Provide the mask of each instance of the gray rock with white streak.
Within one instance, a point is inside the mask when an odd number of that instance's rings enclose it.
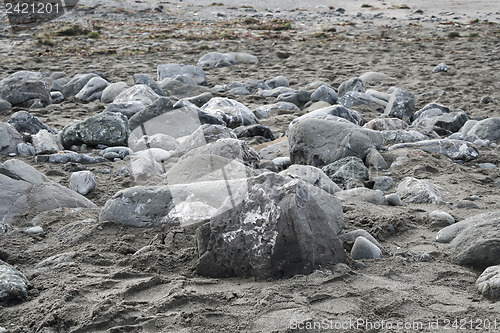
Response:
[[[392,91],[390,99],[385,109],[384,114],[389,117],[393,117],[401,119],[404,121],[409,123],[413,119],[413,115],[415,110],[415,98],[413,94],[397,87],[395,87]]]
[[[243,188],[234,194],[234,200],[226,200],[220,214],[216,214],[204,228],[204,232],[197,233],[197,243],[204,246],[199,247],[199,258],[195,269],[199,275],[214,277],[249,276],[260,278],[278,278],[289,277],[299,274],[308,274],[321,267],[328,267],[345,260],[346,255],[337,234],[343,227],[342,209],[340,203],[335,197],[312,185],[297,179],[291,180],[272,173],[266,173],[248,180],[248,188]]]
[[[27,296],[27,294],[29,283],[28,279],[17,269],[1,260],[0,261],[0,303],[6,303],[20,301],[24,300]]]
[[[156,93],[148,86],[143,84],[139,84],[127,89],[123,91],[114,99],[113,103],[120,103],[136,101],[142,102],[146,106],[153,104],[161,96]]]
[[[97,184],[97,180],[95,174],[88,170],[83,170],[85,171],[80,171],[72,173],[70,180],[70,188],[81,195],[85,195],[91,192],[95,188]]]
[[[411,177],[405,177],[399,184],[397,189],[397,193],[403,201],[410,203],[432,203],[437,204],[442,203],[442,196],[439,190],[434,186],[423,180],[421,180]]]
[[[214,97],[209,102],[202,106],[201,110],[225,122],[229,128],[235,128],[239,126],[245,126],[257,123],[258,122],[257,118],[249,108],[242,104],[234,100],[220,97]]]
[[[455,252],[455,260],[459,265],[481,269],[491,266],[500,264],[500,258],[497,253],[500,253],[500,211],[493,211],[482,214],[475,215],[444,228],[437,233],[435,240],[441,243],[449,243],[449,247]]]

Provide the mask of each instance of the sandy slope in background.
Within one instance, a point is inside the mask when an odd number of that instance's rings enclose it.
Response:
[[[388,323],[422,323],[425,333],[438,324],[441,332],[455,320],[496,320],[500,332],[500,305],[482,299],[473,285],[481,272],[454,265],[452,252],[444,245],[432,242],[436,233],[427,214],[436,208],[447,211],[458,220],[487,211],[500,209],[499,171],[479,169],[478,163],[499,163],[499,149],[480,148],[480,158],[466,165],[457,164],[440,155],[414,151],[409,153],[409,162],[390,171],[396,185],[405,175],[425,179],[441,188],[448,205],[409,205],[402,207],[382,207],[366,204],[343,205],[347,229],[365,228],[379,239],[384,248],[384,258],[366,262],[366,269],[327,270],[279,281],[255,281],[251,279],[207,279],[194,274],[196,258],[193,228],[167,227],[160,229],[130,229],[111,224],[99,224],[96,210],[63,210],[42,215],[40,221],[46,232],[40,236],[25,235],[22,231],[27,224],[19,225],[19,230],[0,237],[0,258],[17,267],[28,276],[33,286],[26,302],[0,309],[0,326],[12,332],[287,332],[295,323],[322,322],[330,329],[358,320],[386,326],[373,332],[394,332],[403,330],[389,328]],[[28,37],[3,36],[0,77],[19,70],[64,71],[70,75],[99,69],[111,81],[125,80],[132,85],[135,72],[155,75],[157,65],[170,62],[195,64],[201,55],[210,51],[246,51],[259,57],[259,64],[207,70],[208,86],[252,79],[268,79],[278,75],[286,75],[295,89],[321,78],[336,87],[345,80],[368,71],[383,72],[394,78],[393,82],[372,84],[368,87],[383,91],[395,84],[414,93],[417,100],[417,109],[430,102],[439,102],[455,110],[462,109],[474,117],[500,117],[500,43],[497,25],[482,24],[471,28],[462,25],[424,27],[402,18],[399,26],[386,27],[382,22],[368,30],[361,24],[341,30],[342,38],[334,39],[314,38],[225,40],[204,42],[171,40],[161,48],[148,50],[149,39],[112,39],[103,27],[103,39],[90,44],[84,38],[76,41],[92,49],[116,44],[129,47],[116,54],[85,56],[37,56],[38,52],[47,52]],[[71,99],[32,113],[59,130],[73,119],[82,119],[103,110],[103,103],[85,103]],[[114,175],[125,163],[88,166],[98,176],[98,188],[87,197],[100,206],[118,190],[134,185],[130,179]],[[452,10],[457,13],[495,13],[497,1],[438,1],[404,1],[414,10],[421,7],[427,15]],[[23,159],[63,185],[68,184],[70,174],[57,165],[35,163],[32,158]],[[44,258],[65,253],[69,261],[45,271],[34,271],[34,266]],[[277,134],[283,134],[292,116],[283,116],[264,121]],[[251,108],[274,101],[250,96],[236,98]],[[332,2],[335,7],[351,5],[353,14],[360,9],[361,1]],[[171,6],[181,6],[174,16],[189,12],[194,1],[185,1]],[[432,74],[432,69],[442,61],[451,66],[449,73]],[[480,37],[445,38],[449,31],[459,31],[463,37],[475,31]],[[131,12],[125,19],[152,17],[151,12]],[[212,12],[233,11],[224,6],[206,8],[207,18]],[[332,331],[345,332],[371,332],[364,326]],[[433,257],[432,262],[419,262],[419,257],[425,251]],[[475,204],[479,208],[456,208],[458,202]],[[150,251],[133,256],[134,251],[151,244]],[[15,110],[0,115],[0,121],[6,121]],[[276,51],[289,53],[287,60],[278,58]],[[105,168],[113,168],[110,176],[100,173]],[[482,97],[491,97],[493,103],[481,103]],[[395,227],[396,233],[386,231],[389,224]],[[479,201],[469,201],[471,195],[479,195]],[[454,329],[450,326],[448,332],[472,331]],[[307,2],[314,9],[320,2]],[[377,115],[365,114],[367,121]],[[287,2],[280,2],[279,7],[286,8]],[[386,155],[389,164],[395,156]],[[82,20],[90,19],[78,11]],[[129,52],[133,46],[138,52]]]

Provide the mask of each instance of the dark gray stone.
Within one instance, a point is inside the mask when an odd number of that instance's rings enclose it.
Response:
[[[399,88],[395,87],[392,92],[391,97],[385,109],[384,114],[389,117],[393,117],[401,119],[404,121],[409,123],[413,119],[413,115],[415,110],[415,98],[413,94],[409,92]]]
[[[32,105],[32,101],[37,100],[41,102],[42,106],[45,106],[51,104],[50,89],[50,81],[42,73],[38,72],[21,71],[10,75],[0,81],[0,98],[8,102],[13,106],[23,106],[28,107]]]
[[[416,142],[402,143],[396,144],[388,148],[392,150],[403,148],[414,148],[429,152],[431,152],[443,154],[453,159],[458,160],[469,161],[474,159],[478,157],[479,153],[477,149],[470,143],[466,141],[445,139],[438,139],[436,140],[428,140]]]
[[[495,266],[491,266],[485,269],[476,282],[476,286],[479,292],[486,298],[494,302],[500,301],[500,264]]]
[[[91,146],[101,145],[112,146],[120,146],[127,145],[128,135],[129,130],[127,118],[120,114],[106,112],[93,116],[81,121],[72,122],[63,129],[61,133],[61,140],[64,147],[69,148],[73,145],[85,144]]]
[[[210,92],[206,92],[195,96],[186,98],[186,101],[192,103],[198,107],[200,107],[209,102],[214,96]]]
[[[313,165],[319,167],[332,163],[344,157],[351,156],[355,156],[364,159],[368,153],[370,148],[380,146],[382,142],[382,136],[379,132],[361,128],[341,118],[337,118],[335,121],[331,120],[314,119],[306,118],[291,124],[289,130],[290,157],[293,164],[304,164]]]
[[[266,126],[259,124],[255,124],[253,125],[245,126],[241,126],[234,129],[234,131],[238,138],[246,138],[258,136],[265,138],[270,141],[274,141],[276,139],[275,138],[271,130]]]
[[[345,188],[351,188],[345,185],[348,185],[348,181],[352,179],[364,181],[368,180],[369,176],[368,168],[364,165],[363,161],[359,158],[354,156],[348,156],[350,157],[345,157],[323,167],[322,169],[325,174],[337,184],[341,185]]]
[[[0,122],[0,155],[8,155],[12,153],[17,153],[17,145],[23,142],[22,136],[18,132],[13,126],[7,123]]]
[[[65,97],[69,97],[74,96],[93,78],[96,78],[100,76],[94,73],[89,73],[87,74],[78,74],[74,76],[74,78],[64,85],[62,92]]]
[[[287,169],[280,172],[279,175],[283,176],[287,176],[293,178],[298,178],[322,189],[331,194],[333,194],[341,190],[339,186],[332,181],[322,170],[313,166],[293,164],[288,167]]]
[[[195,270],[199,275],[214,277],[249,276],[260,278],[277,278],[290,277],[297,274],[308,274],[319,268],[323,268],[345,261],[345,252],[337,235],[343,227],[342,209],[339,201],[328,193],[300,180],[290,180],[272,173],[266,173],[259,176],[248,179],[248,186],[235,193],[235,200],[227,200],[220,210],[210,221],[210,232],[199,233],[198,244],[205,244],[203,252],[199,252],[200,257]]]
[[[385,198],[390,206],[401,206],[403,205],[402,201],[400,197],[397,193],[391,193],[393,194],[386,195]]]
[[[429,103],[419,110],[414,113],[413,120],[415,120],[421,116],[425,111],[433,109],[438,109],[443,113],[447,113],[451,112],[450,108],[438,103]]]
[[[461,111],[455,112],[447,113],[432,117],[423,117],[425,112],[416,120],[412,124],[412,126],[430,127],[439,134],[443,135],[451,133],[458,132],[463,126],[470,118],[465,112]]]
[[[491,266],[500,264],[500,256],[497,255],[500,253],[500,211],[493,211],[491,212],[475,215],[440,230],[436,236],[436,242],[449,243],[449,247],[456,252],[455,260],[459,265],[481,269]]]
[[[174,77],[178,75],[187,75],[191,77],[198,84],[202,85],[206,83],[206,75],[204,71],[199,67],[191,65],[175,64],[166,64],[162,65],[159,65],[157,69],[158,78],[157,81],[160,82],[166,78],[170,78]]]
[[[123,91],[114,99],[113,103],[122,103],[136,101],[141,102],[145,105],[148,106],[154,103],[160,96],[153,91],[149,86],[143,84],[139,84],[127,89]]]
[[[134,77],[134,82],[137,84],[144,84],[150,87],[154,92],[160,96],[164,96],[164,92],[163,91],[158,84],[150,75],[146,74],[134,74],[133,79]]]
[[[389,190],[393,187],[394,182],[392,178],[388,176],[379,176],[374,179],[374,183],[373,188],[375,190],[380,190],[384,192],[388,191]]]
[[[26,111],[18,111],[12,115],[8,121],[8,123],[12,125],[19,133],[28,133],[33,135],[37,133],[43,129],[47,130],[53,134],[57,133],[37,117],[33,115]]]
[[[27,296],[28,288],[30,284],[27,278],[17,269],[1,260],[0,261],[0,303],[4,304],[8,304],[10,302],[16,302],[24,300]]]
[[[94,77],[89,80],[85,86],[74,96],[77,98],[87,101],[91,101],[100,100],[104,90],[110,83],[104,79],[100,77]]]
[[[245,126],[249,125],[256,124],[258,121],[253,112],[244,105],[234,100],[220,97],[214,97],[209,102],[202,106],[201,110],[213,116],[226,123],[228,127],[233,128],[240,126]]]
[[[84,170],[86,171],[81,171],[72,173],[70,180],[70,188],[81,195],[85,195],[89,193],[94,190],[97,184],[97,180],[95,174],[88,170]]]
[[[360,78],[352,78],[342,83],[338,88],[338,94],[339,98],[340,98],[345,95],[348,91],[352,91],[364,93],[365,91],[364,87],[363,82]]]
[[[333,105],[338,101],[338,96],[336,92],[331,87],[324,85],[323,85],[319,87],[312,93],[311,98],[311,102],[323,101]]]
[[[431,203],[438,204],[443,202],[441,194],[439,190],[435,188],[432,184],[427,183],[426,181],[417,179],[412,177],[405,177],[399,184],[397,189],[397,193],[402,200],[409,203]]]
[[[368,240],[381,249],[382,247],[380,243],[367,231],[363,229],[358,229],[339,235],[340,240],[344,242],[347,242],[354,243],[357,238],[361,236]]]
[[[128,84],[125,82],[115,82],[117,83],[112,83],[105,88],[102,92],[101,97],[101,101],[104,103],[109,103],[113,102],[116,97],[121,93],[129,88]]]
[[[9,102],[5,100],[0,98],[0,114],[11,109],[12,108],[12,104]]]
[[[277,101],[286,102],[292,103],[300,107],[304,105],[311,100],[311,93],[307,91],[299,90],[298,91],[286,92],[281,94],[277,97]]]
[[[84,197],[69,189],[49,180],[46,176],[27,164],[19,160],[9,160],[0,165],[0,193],[0,216],[4,217],[4,223],[11,223],[16,222],[23,218],[26,214],[34,214],[62,207],[74,208],[79,207],[96,208],[95,205]]]
[[[382,256],[382,252],[378,246],[373,243],[369,240],[362,236],[358,236],[356,239],[350,253],[353,260],[372,259],[377,259]]]

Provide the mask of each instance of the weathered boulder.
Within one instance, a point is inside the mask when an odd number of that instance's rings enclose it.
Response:
[[[408,124],[400,119],[398,118],[376,118],[363,125],[364,128],[380,131],[395,130],[404,130],[408,128]]]
[[[145,123],[158,117],[174,109],[171,99],[167,97],[160,97],[151,104],[140,110],[130,117],[129,122],[129,127],[132,132],[139,126]],[[148,134],[152,135],[155,133],[150,133]]]
[[[127,145],[128,136],[129,132],[128,121],[126,117],[120,114],[106,112],[88,118],[82,121],[75,121],[64,127],[61,133],[61,140],[64,147],[69,148],[73,145],[85,144],[90,146],[94,146],[100,144],[110,146],[120,146]]]
[[[429,139],[429,137],[415,130],[400,129],[398,130],[385,130],[381,131],[383,138],[383,144],[388,145],[399,144],[423,141]]]
[[[346,255],[337,234],[343,227],[342,209],[338,200],[326,192],[300,180],[290,180],[272,173],[267,173],[248,179],[248,184],[235,194],[234,200],[227,199],[219,213],[210,220],[210,224],[205,225],[198,230],[197,235],[198,248],[200,257],[197,263],[196,270],[199,275],[214,277],[249,276],[260,278],[277,278],[288,277],[298,274],[308,274],[321,267],[325,267],[344,261]]]
[[[424,114],[413,122],[412,126],[430,127],[439,134],[446,134],[458,132],[462,127],[470,118],[464,111],[446,113],[431,117],[425,117]],[[432,110],[438,110],[437,108]]]
[[[150,136],[147,135],[143,136],[136,141],[132,142],[129,139],[129,144],[130,148],[134,151],[139,151],[154,148],[158,148],[163,149],[167,151],[180,151],[181,146],[178,141],[174,138],[168,135],[160,133],[157,133]]]
[[[33,115],[26,111],[19,111],[13,114],[12,114],[8,122],[10,124],[20,133],[26,132],[24,133],[34,134],[43,129],[47,130],[53,134],[57,133],[37,117]]]
[[[214,116],[226,123],[228,127],[233,128],[243,125],[245,126],[257,123],[258,121],[256,117],[250,109],[244,105],[234,100],[220,97],[213,98],[207,103],[203,105],[201,109],[209,114]]]
[[[277,103],[260,106],[253,111],[254,115],[259,119],[267,118],[271,116],[287,114],[292,114],[300,111],[300,108],[295,105],[295,104],[287,102],[279,102]]]
[[[51,181],[44,175],[31,166],[19,160],[12,159],[0,164],[0,192],[0,216],[4,216],[4,223],[11,223],[16,222],[26,214],[36,214],[45,211],[61,207],[75,208],[78,207],[97,208],[94,204],[79,194],[69,189]]]
[[[209,67],[210,68],[217,68],[230,66],[240,64],[257,64],[259,60],[255,56],[245,53],[240,52],[238,53],[227,53],[211,52],[202,56],[198,61],[197,66],[203,68]]]
[[[419,110],[414,113],[412,121],[416,120],[422,116],[426,111],[433,110],[439,110],[442,114],[449,113],[451,112],[450,108],[447,107],[439,103],[429,103]],[[431,111],[434,112],[436,111]]]
[[[63,150],[59,137],[57,135],[53,134],[46,130],[42,128],[36,135],[32,136],[32,142],[35,149],[36,154],[51,154],[56,153]]]
[[[351,250],[351,258],[355,260],[370,259],[377,259],[382,256],[382,252],[379,247],[363,236],[356,237],[356,239]]]
[[[5,155],[12,153],[16,153],[17,149],[16,148],[18,144],[23,143],[22,137],[15,128],[11,125],[7,123],[0,122],[0,154]]]
[[[136,101],[142,102],[146,106],[154,103],[160,96],[156,93],[148,86],[143,84],[139,84],[125,90],[120,93],[113,101],[113,103],[122,103]]]
[[[364,159],[372,147],[378,148],[382,143],[382,135],[378,132],[362,128],[351,123],[341,118],[333,120],[329,120],[305,118],[292,123],[289,128],[290,157],[292,164],[304,164],[313,165],[319,167],[332,163],[344,157],[350,156],[354,156]]]
[[[476,282],[476,286],[479,292],[485,297],[495,302],[500,300],[500,265],[495,266],[491,266],[485,269]]]
[[[235,133],[230,129],[222,125],[204,124],[199,127],[188,136],[183,139],[181,144],[182,150],[186,152],[190,150],[204,145],[211,142],[215,142],[220,139],[229,138],[236,139],[237,137]]]
[[[206,75],[204,71],[199,67],[191,65],[175,64],[166,64],[158,66],[157,71],[158,76],[157,81],[160,82],[164,80],[165,78],[169,78],[174,77],[178,75],[187,75],[191,77],[196,83],[202,85],[206,83]]]
[[[170,78],[166,78],[159,83],[159,87],[164,91],[165,95],[170,97],[174,99],[184,99],[210,92],[208,88],[202,86],[198,86],[194,80],[188,76],[177,76]]]
[[[440,191],[431,184],[427,183],[426,181],[417,179],[412,177],[405,177],[399,184],[397,189],[397,193],[403,201],[411,203],[442,203],[442,197]]]
[[[27,296],[27,294],[29,283],[28,279],[17,269],[1,260],[0,261],[0,303],[4,304],[13,301],[15,302],[24,300]]]
[[[415,110],[415,98],[413,94],[409,92],[399,88],[395,87],[392,92],[391,97],[385,109],[384,114],[389,117],[393,117],[401,119],[409,123],[413,118],[413,114]]]
[[[85,171],[80,171],[72,173],[70,180],[70,188],[81,195],[85,195],[92,191],[97,186],[97,180],[95,175],[92,171],[84,170]]]
[[[365,123],[362,115],[358,112],[354,110],[345,107],[341,105],[334,105],[315,110],[308,113],[298,118],[292,122],[292,124],[302,119],[310,118],[321,119],[327,119],[331,116],[339,117],[345,119],[354,124],[361,126]]]
[[[129,119],[134,115],[140,111],[146,108],[146,106],[143,102],[137,101],[133,101],[129,102],[117,103],[112,103],[107,106],[104,112],[120,113],[127,117]]]
[[[50,92],[50,80],[44,76],[44,74],[39,72],[21,71],[10,75],[0,81],[0,98],[8,102],[14,106],[21,106],[30,107],[33,101],[39,101],[43,107],[52,103]]]
[[[352,203],[359,204],[364,202],[373,204],[378,205],[387,205],[388,203],[385,197],[383,192],[379,190],[373,190],[368,188],[362,187],[358,187],[336,192],[335,196],[344,203]]]
[[[368,94],[362,92],[352,91],[348,91],[338,100],[338,104],[345,106],[350,108],[355,107],[358,109],[370,111],[375,112],[383,112],[387,105],[387,102],[377,99]]]

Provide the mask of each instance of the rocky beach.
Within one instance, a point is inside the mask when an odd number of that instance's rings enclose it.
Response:
[[[322,1],[156,1],[82,0],[63,16],[27,28],[15,29],[6,3],[0,11],[0,332],[109,332],[500,332],[500,4],[496,1]]]

